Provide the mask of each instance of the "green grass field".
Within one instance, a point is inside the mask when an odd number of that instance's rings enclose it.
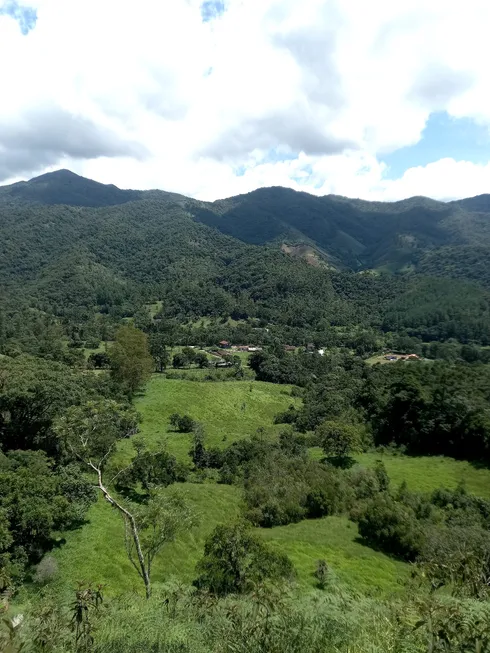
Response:
[[[318,560],[325,559],[341,582],[362,591],[383,592],[395,591],[408,572],[408,565],[391,560],[387,555],[374,551],[357,541],[357,526],[344,517],[330,517],[325,519],[308,521],[272,529],[257,529],[258,533],[276,549],[289,555],[297,571],[299,588],[306,589],[315,587],[314,571]],[[130,590],[142,591],[141,581],[126,557],[122,518],[102,499],[90,509],[89,522],[80,529],[66,535],[66,543],[54,553],[60,568],[59,590],[63,591],[75,586],[78,580],[106,585],[105,593],[111,595]],[[230,521],[240,516],[241,490],[233,486],[185,483],[179,486],[200,519],[199,524],[194,531],[180,537],[161,552],[155,561],[152,577],[154,585],[173,578],[190,583],[195,577],[195,565],[202,555],[205,539],[217,524]]]
[[[360,466],[373,468],[377,460],[382,460],[393,485],[397,487],[405,480],[410,490],[421,492],[429,492],[441,487],[455,489],[459,484],[463,483],[467,491],[483,498],[490,498],[490,469],[476,467],[467,461],[461,461],[444,457],[423,457],[374,453],[357,454],[355,458]],[[312,459],[321,460],[325,455],[320,447],[313,447],[309,451]]]
[[[283,427],[273,424],[274,417],[278,412],[286,410],[290,404],[297,405],[298,399],[291,397],[289,387],[254,381],[201,382],[168,379],[155,374],[149,383],[145,394],[136,399],[135,406],[143,416],[143,421],[140,427],[141,435],[151,446],[166,442],[170,452],[183,461],[188,460],[188,453],[191,443],[191,435],[174,432],[169,424],[169,416],[173,413],[187,414],[204,425],[207,446],[223,447],[229,445],[235,440],[251,436],[260,428],[264,428],[264,437],[274,437]],[[127,441],[123,443],[124,450],[129,450],[131,444]]]
[[[373,550],[360,542],[358,536],[357,525],[350,521],[345,517],[329,517],[321,519],[306,520],[299,523],[270,529],[260,529],[263,538],[288,555],[296,568],[299,584],[303,587],[315,587],[316,581],[313,574],[320,559],[324,559],[340,581],[353,589],[375,593],[379,592],[388,593],[399,589],[400,583],[408,576],[409,565],[392,559],[382,553]]]
[[[471,463],[443,457],[421,457],[395,456],[387,454],[370,453],[360,455],[356,457],[361,465],[372,467],[376,460],[382,460],[393,484],[399,486],[405,479],[409,488],[414,491],[429,492],[439,487],[456,488],[459,483],[463,483],[468,491],[476,495],[486,498],[490,498],[490,469],[476,469]]]
[[[89,511],[88,523],[78,530],[66,534],[66,543],[54,552],[60,566],[59,583],[60,589],[76,586],[77,581],[100,583],[106,585],[106,593],[113,595],[123,591],[132,590],[141,591],[142,582],[126,556],[124,541],[124,531],[122,517],[101,498]],[[232,520],[239,515],[240,492],[237,487],[213,484],[196,484],[186,483],[178,486],[185,495],[199,519],[199,523],[195,530],[180,537],[165,548],[155,560],[152,577],[154,584],[174,578],[190,583],[195,577],[195,566],[198,559],[202,556],[205,539],[217,524]]]

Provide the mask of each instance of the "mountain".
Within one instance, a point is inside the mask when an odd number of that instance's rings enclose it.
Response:
[[[482,210],[486,205],[490,213],[490,195],[454,203],[445,203],[419,197],[391,203],[371,202],[350,199],[333,195],[318,197],[284,188],[263,188],[244,195],[199,206],[192,211],[196,219],[234,237],[253,244],[278,243],[297,244],[301,242],[315,247],[331,262],[354,269],[374,268],[384,266],[394,271],[416,264],[424,252],[447,245],[490,245],[490,216]]]
[[[19,182],[10,186],[5,186],[0,189],[3,199],[32,201],[48,205],[63,205],[91,207],[96,207],[116,205],[139,199],[141,195],[141,191],[122,190],[113,185],[102,184],[80,176],[68,170],[60,170],[36,177],[26,182]]]
[[[213,202],[204,202],[161,191],[122,190],[113,185],[105,185],[79,176],[67,170],[61,170],[26,181],[0,188],[0,207],[6,203],[19,207],[21,202],[25,204],[39,203],[43,205],[99,208],[146,201],[161,202],[195,221],[248,244],[282,247],[284,251],[299,251],[294,245],[305,245],[311,261],[316,257],[336,268],[357,270],[382,267],[394,271],[416,267],[422,259],[427,268],[427,254],[442,247],[476,247],[475,254],[480,254],[481,248],[490,247],[490,194],[446,203],[422,197],[415,197],[394,203],[371,202],[332,195],[320,197],[282,187],[261,188],[250,193]]]
[[[420,197],[392,203],[368,202],[336,196],[318,197],[284,188],[266,188],[216,202],[204,202],[159,190],[145,191],[122,190],[62,170],[0,189],[0,288],[12,314],[19,305],[79,325],[109,313],[114,319],[132,315],[143,305],[159,301],[163,315],[184,322],[206,316],[237,320],[250,319],[282,325],[293,342],[335,326],[355,329],[370,327],[411,334],[427,340],[456,337],[490,344],[490,277],[487,264],[490,248],[490,200],[484,196],[447,204]]]

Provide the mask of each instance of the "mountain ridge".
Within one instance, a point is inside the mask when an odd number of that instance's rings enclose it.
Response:
[[[0,192],[17,187],[51,181],[73,181],[80,180],[90,184],[93,188],[97,186],[127,193],[136,193],[140,194],[160,192],[170,195],[174,195],[195,201],[201,201],[207,204],[216,204],[245,197],[265,191],[273,191],[277,190],[300,195],[323,199],[327,198],[338,201],[344,201],[374,206],[387,206],[416,205],[426,202],[438,205],[467,205],[471,204],[484,206],[485,211],[490,211],[490,192],[460,199],[447,201],[439,200],[424,195],[412,196],[399,200],[392,201],[378,200],[366,200],[359,198],[330,193],[325,195],[316,195],[303,190],[297,190],[289,187],[277,185],[260,187],[251,191],[233,196],[229,196],[211,201],[195,200],[189,196],[162,189],[153,188],[148,190],[134,189],[122,189],[114,184],[105,184],[77,174],[68,169],[58,169],[29,179],[16,182],[12,184],[0,184]]]
[[[163,221],[168,213],[179,214],[248,245],[269,246],[289,252],[290,247],[304,245],[313,249],[328,265],[341,269],[357,270],[383,268],[393,272],[415,269],[423,258],[425,269],[431,260],[427,255],[442,248],[475,247],[481,255],[482,248],[490,247],[490,195],[485,194],[450,202],[442,202],[425,197],[417,196],[394,202],[374,202],[335,195],[316,196],[305,192],[279,186],[264,187],[239,195],[207,202],[157,189],[145,191],[119,188],[112,184],[102,184],[63,169],[39,176],[27,181],[0,187],[0,210],[8,204],[16,206],[14,211],[28,213],[30,205],[41,204],[48,207],[61,206],[100,210],[106,207],[116,207],[135,204],[134,211],[151,204],[158,220]],[[441,259],[433,258],[436,271],[440,273]],[[475,271],[467,270],[470,279],[474,281]]]

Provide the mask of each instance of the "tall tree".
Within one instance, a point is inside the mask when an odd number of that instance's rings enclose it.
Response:
[[[115,343],[110,349],[109,354],[111,362],[111,369],[113,378],[120,383],[129,395],[133,395],[150,377],[153,370],[153,360],[150,353],[148,345],[148,339],[145,333],[136,328],[132,325],[126,325],[119,328],[116,334]]]
[[[327,457],[340,460],[349,458],[354,453],[360,451],[361,447],[361,437],[359,427],[345,423],[329,421],[325,421],[316,429],[316,435]]]
[[[155,362],[156,370],[161,373],[166,368],[170,361],[170,354],[167,348],[167,336],[161,332],[155,332],[150,335],[149,342],[150,352]]]

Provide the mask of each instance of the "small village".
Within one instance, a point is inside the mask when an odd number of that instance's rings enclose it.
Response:
[[[255,345],[232,345],[229,341],[223,340],[218,343],[218,349],[208,350],[210,355],[222,358],[228,356],[232,353],[237,352],[245,352],[252,353],[262,351],[262,347]],[[386,352],[383,355],[384,361],[389,362],[422,360],[418,354],[412,353]],[[286,352],[292,353],[302,349],[307,353],[317,353],[322,356],[326,353],[324,348],[317,349],[313,343],[309,343],[304,347],[299,347],[292,345],[283,345]],[[224,367],[227,364],[225,359],[222,364]]]

